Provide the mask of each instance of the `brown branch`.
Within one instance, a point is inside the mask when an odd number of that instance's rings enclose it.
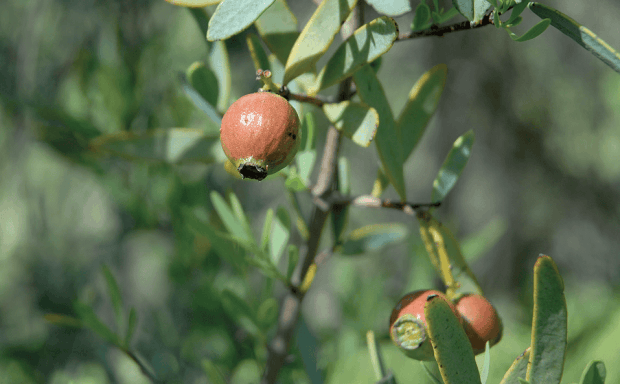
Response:
[[[387,208],[400,210],[409,215],[414,215],[416,211],[425,208],[437,207],[441,205],[441,202],[431,203],[421,203],[399,202],[388,200],[383,200],[377,197],[370,195],[361,195],[361,196],[350,198],[339,198],[333,199],[330,203],[335,206],[338,205],[350,205],[359,207],[376,208]]]
[[[420,31],[400,34],[396,41],[405,41],[410,39],[434,36],[441,37],[448,33],[475,29],[494,24],[493,13],[491,13],[483,17],[484,18],[478,23],[474,24],[469,21],[465,21],[458,23],[441,27],[436,25],[433,25],[428,29]]]
[[[337,161],[340,142],[340,133],[333,125],[328,130],[326,142],[321,162],[321,168],[317,181],[312,189],[312,193],[317,203],[314,207],[309,226],[309,232],[310,236],[305,245],[301,250],[301,256],[291,280],[292,285],[283,300],[279,316],[276,334],[268,346],[268,355],[265,370],[260,384],[274,384],[280,370],[285,363],[296,326],[301,310],[301,305],[305,294],[299,288],[310,267],[315,261],[321,237],[322,232],[332,207],[328,202],[330,196],[334,191],[334,183],[337,167]],[[352,94],[350,77],[340,83],[337,101],[342,101],[350,99]],[[350,16],[352,26],[364,24],[358,8],[363,7],[364,2],[360,1]],[[306,99],[307,103],[315,100]]]

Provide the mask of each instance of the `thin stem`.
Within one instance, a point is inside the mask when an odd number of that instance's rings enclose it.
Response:
[[[493,13],[486,15],[478,24],[473,24],[469,21],[465,21],[450,25],[439,27],[437,25],[433,25],[428,29],[420,31],[400,34],[396,41],[405,41],[410,39],[434,36],[441,37],[449,33],[480,28],[494,24]]]
[[[336,198],[331,201],[331,205],[351,205],[360,207],[375,208],[387,208],[400,210],[409,215],[414,215],[417,210],[428,208],[437,207],[441,205],[441,202],[429,203],[394,202],[390,200],[383,200],[371,195],[362,195],[357,197],[347,198]]]
[[[278,321],[276,334],[268,346],[267,364],[260,384],[271,384],[275,383],[279,372],[286,360],[290,345],[301,310],[301,304],[306,293],[299,288],[310,268],[315,262],[322,232],[332,207],[329,203],[319,204],[329,200],[330,195],[334,192],[334,184],[340,140],[340,132],[333,126],[329,126],[326,142],[321,161],[321,168],[317,181],[312,189],[312,193],[317,203],[314,207],[309,225],[309,237],[305,245],[301,250],[302,254],[291,280],[292,284],[283,300]],[[337,101],[342,101],[350,99],[352,94],[350,77],[340,83]],[[360,12],[355,12],[350,18],[352,27],[363,24]],[[363,7],[364,2],[360,1],[356,8]]]
[[[150,369],[140,360],[136,354],[128,349],[124,348],[120,348],[123,352],[137,364],[143,374],[152,382],[157,384],[166,382],[165,381],[158,379]]]

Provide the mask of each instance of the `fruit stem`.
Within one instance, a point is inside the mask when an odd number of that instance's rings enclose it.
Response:
[[[271,71],[267,70],[262,71],[264,70],[259,69],[256,73],[257,75],[257,79],[261,80],[264,84],[264,85],[261,90],[268,91],[269,91],[277,94],[280,90],[280,86],[273,82],[271,78],[272,76]]]

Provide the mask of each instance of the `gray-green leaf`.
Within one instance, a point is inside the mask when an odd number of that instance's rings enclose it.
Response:
[[[252,24],[275,0],[225,0],[219,4],[215,12],[209,22],[209,28],[207,34],[207,40],[213,41],[226,39],[244,30]]]
[[[474,132],[471,130],[461,136],[455,141],[453,146],[441,167],[433,183],[433,190],[431,196],[432,203],[441,202],[454,186],[467,163],[470,156],[472,146],[474,142]]]
[[[477,23],[482,19],[487,11],[492,5],[488,1],[484,0],[452,0],[453,4],[458,11],[470,21]]]
[[[347,100],[337,104],[324,104],[323,110],[330,121],[337,129],[343,132],[345,136],[351,139],[357,144],[363,147],[368,147],[375,136],[379,122],[379,115],[375,109],[359,103],[354,103]]]
[[[398,28],[394,20],[391,18],[384,16],[364,25],[355,31],[336,51],[323,68],[317,77],[314,89],[309,94],[317,94],[319,91],[337,83],[348,77],[365,64],[373,61],[388,51],[392,46],[398,35]]]
[[[575,41],[613,69],[620,74],[620,54],[590,30],[566,15],[552,8],[542,4],[534,2],[530,2],[528,6],[530,10],[543,19],[551,18],[551,25]]]
[[[410,3],[409,0],[366,0],[366,2],[372,6],[378,13],[390,16],[399,16],[403,14],[411,11]]]

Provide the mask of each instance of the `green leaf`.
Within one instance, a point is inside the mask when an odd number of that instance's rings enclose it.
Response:
[[[146,160],[170,163],[212,163],[217,161],[214,155],[214,146],[219,146],[219,137],[206,135],[202,129],[173,128],[152,131],[141,134],[135,134],[128,132],[101,136],[91,142],[90,148],[96,151],[121,157],[131,161],[136,160]]]
[[[288,7],[285,0],[277,0],[255,21],[255,25],[259,33],[271,52],[276,56],[280,63],[285,64],[290,53],[299,35],[297,27],[297,20],[294,15]]]
[[[270,261],[275,265],[278,265],[280,258],[289,238],[291,225],[290,217],[285,207],[279,206],[276,212],[276,219],[274,221],[269,240]]]
[[[376,134],[379,123],[379,115],[375,109],[362,104],[348,101],[344,101],[337,104],[324,104],[323,109],[328,120],[340,131],[355,143],[362,147],[368,147]]]
[[[389,50],[398,36],[398,27],[393,19],[385,16],[364,25],[358,29],[344,42],[340,46],[335,52],[321,71],[317,77],[315,87],[309,94],[314,95],[321,90],[338,83],[348,77],[356,71],[362,66],[373,61],[378,58]]]
[[[201,31],[205,43],[208,49],[211,43],[206,40],[206,36],[208,28],[208,24],[210,17],[205,8],[188,8],[190,13],[196,22]]]
[[[78,319],[68,316],[60,314],[46,314],[44,316],[45,320],[55,325],[67,327],[81,328],[85,325]]]
[[[338,160],[338,189],[343,196],[349,195],[350,191],[350,168],[348,159],[345,157],[340,157]]]
[[[408,230],[406,226],[395,223],[390,224],[374,224],[365,226],[350,232],[343,237],[340,253],[344,255],[357,255],[380,250],[380,249],[389,244],[401,241],[408,235]]]
[[[191,230],[200,235],[205,237],[210,241],[211,245],[220,257],[228,262],[239,271],[245,271],[246,265],[244,252],[230,235],[217,231],[208,221],[200,211],[187,208],[182,210],[184,221],[188,225]]]
[[[288,247],[288,254],[287,273],[286,278],[290,281],[296,266],[299,259],[299,251],[298,247],[292,244],[291,243]]]
[[[408,0],[366,0],[366,2],[372,6],[378,13],[390,16],[399,16],[412,11]]]
[[[438,13],[434,11],[431,12],[431,16],[435,23],[437,24],[441,24],[459,15],[460,14],[456,7],[451,7],[448,11],[440,13]]]
[[[465,258],[470,264],[486,254],[501,238],[506,232],[508,228],[506,219],[501,218],[493,218],[482,229],[475,233],[470,235],[465,239],[461,241],[462,252]]]
[[[208,379],[208,382],[214,384],[226,384],[226,380],[215,363],[207,359],[202,359],[201,365]]]
[[[137,323],[137,314],[135,308],[131,307],[128,318],[127,329],[125,339],[125,345],[128,349],[129,348],[134,335]]]
[[[224,0],[217,8],[210,20],[207,35],[208,41],[213,41],[226,39],[248,28],[275,0]]]
[[[197,108],[204,112],[211,120],[215,124],[219,126],[221,125],[221,117],[219,113],[215,108],[215,107],[207,102],[198,91],[197,91],[184,79],[180,75],[179,80],[184,91]]]
[[[426,5],[424,1],[419,3],[416,9],[413,21],[411,27],[412,31],[417,31],[425,29],[431,18],[431,13],[430,8]]]
[[[119,337],[106,326],[98,317],[90,306],[81,302],[75,302],[74,308],[79,318],[85,327],[89,328],[106,341],[117,346],[121,346]]]
[[[530,384],[530,382],[524,379],[520,378],[518,378],[519,383],[522,384]]]
[[[269,208],[266,213],[265,219],[262,232],[260,248],[264,251],[268,250],[269,241],[269,237],[271,233],[272,225],[273,221],[274,213],[273,209]]]
[[[198,8],[217,4],[223,0],[166,0],[167,2],[171,4],[185,7]]]
[[[606,377],[606,370],[605,366],[603,362],[598,360],[593,360],[587,365],[583,372],[580,382],[580,384],[604,384]]]
[[[458,138],[455,142],[451,150],[444,161],[433,183],[433,189],[431,199],[432,203],[441,202],[454,186],[467,163],[471,152],[471,148],[474,142],[474,132],[471,130]]]
[[[382,195],[384,191],[389,185],[389,180],[381,168],[379,168],[377,173],[377,177],[374,183],[373,182],[373,187],[371,193],[372,196],[378,198]]]
[[[507,29],[506,29],[510,36],[514,41],[520,42],[524,42],[532,39],[538,36],[544,32],[547,28],[551,22],[551,19],[544,19],[539,22],[521,36],[520,37],[515,34]]]
[[[258,308],[257,313],[257,320],[258,324],[260,324],[262,328],[266,330],[274,324],[277,319],[279,307],[278,302],[275,298],[270,297],[263,301]]]
[[[225,43],[221,41],[218,41],[211,45],[209,56],[209,66],[213,71],[218,80],[218,99],[217,107],[219,111],[224,111],[228,108],[231,89],[231,79],[229,59],[227,49]],[[220,118],[218,125],[221,125],[221,120]]]
[[[539,3],[534,2],[530,2],[528,6],[530,10],[543,19],[551,18],[551,25],[575,41],[613,69],[620,74],[620,53],[619,53],[587,28],[581,25],[571,18],[555,9]]]
[[[210,194],[211,201],[215,209],[227,230],[232,236],[234,238],[239,240],[244,244],[249,245],[254,242],[253,236],[248,233],[248,229],[244,223],[238,218],[237,214],[233,212],[224,199],[218,192],[212,191]]]
[[[256,70],[270,70],[271,66],[268,57],[263,48],[259,38],[257,35],[250,33],[246,35],[246,41]]]
[[[124,323],[124,315],[122,299],[121,293],[115,278],[110,270],[106,265],[102,265],[102,273],[105,279],[108,291],[109,296],[111,301],[119,332],[122,328]]]
[[[341,26],[357,2],[357,0],[324,0],[317,8],[297,39],[291,51],[285,66],[285,73],[283,83],[286,84],[304,72],[313,71],[316,63],[327,50],[333,41]]]
[[[549,256],[541,255],[538,259],[534,268],[534,310],[532,324],[532,333],[531,350],[526,379],[534,383],[559,384],[562,376],[567,339],[567,309],[564,294],[564,284],[555,264]]]
[[[519,384],[519,378],[523,378],[526,377],[527,369],[529,360],[530,352],[529,346],[512,364],[508,370],[505,374],[500,384]]]
[[[435,357],[445,384],[482,384],[471,345],[459,320],[454,313],[446,300],[438,296],[430,297],[425,304],[424,312]]]
[[[243,208],[240,202],[234,193],[230,192],[228,195],[230,201],[230,205],[239,223],[241,224],[246,236],[245,238],[249,239],[254,244],[254,237],[249,221],[248,217],[244,214]]]
[[[411,155],[425,131],[427,125],[436,109],[446,82],[447,74],[447,66],[444,64],[438,64],[420,77],[411,90],[404,108],[399,117],[397,123],[397,128],[401,135],[401,143],[405,160]]]
[[[491,3],[485,0],[452,0],[453,4],[458,11],[470,21],[477,23],[482,19],[487,11],[491,7]]]
[[[249,333],[254,336],[260,336],[261,332],[258,326],[257,326],[255,317],[248,304],[234,292],[228,289],[224,289],[220,296],[223,307],[227,314],[234,319],[237,324],[243,328]]]
[[[218,85],[218,80],[213,72],[201,62],[195,62],[187,69],[186,76],[191,86],[212,106],[217,105],[217,100],[219,92]]]
[[[506,24],[511,25],[509,24],[514,24],[516,20],[520,17],[521,13],[527,8],[528,2],[529,1],[522,1],[519,3],[514,5],[512,9],[511,15],[509,19],[506,22]]]
[[[369,65],[365,65],[353,75],[359,97],[363,102],[376,110],[379,115],[379,127],[375,139],[378,152],[383,168],[383,170],[400,197],[402,201],[406,201],[406,194],[403,170],[404,159],[401,145],[402,139],[383,89],[374,72]]]
[[[482,369],[480,373],[481,384],[486,384],[488,378],[490,367],[490,350],[489,341],[487,341],[485,345],[485,348],[484,361]]]

